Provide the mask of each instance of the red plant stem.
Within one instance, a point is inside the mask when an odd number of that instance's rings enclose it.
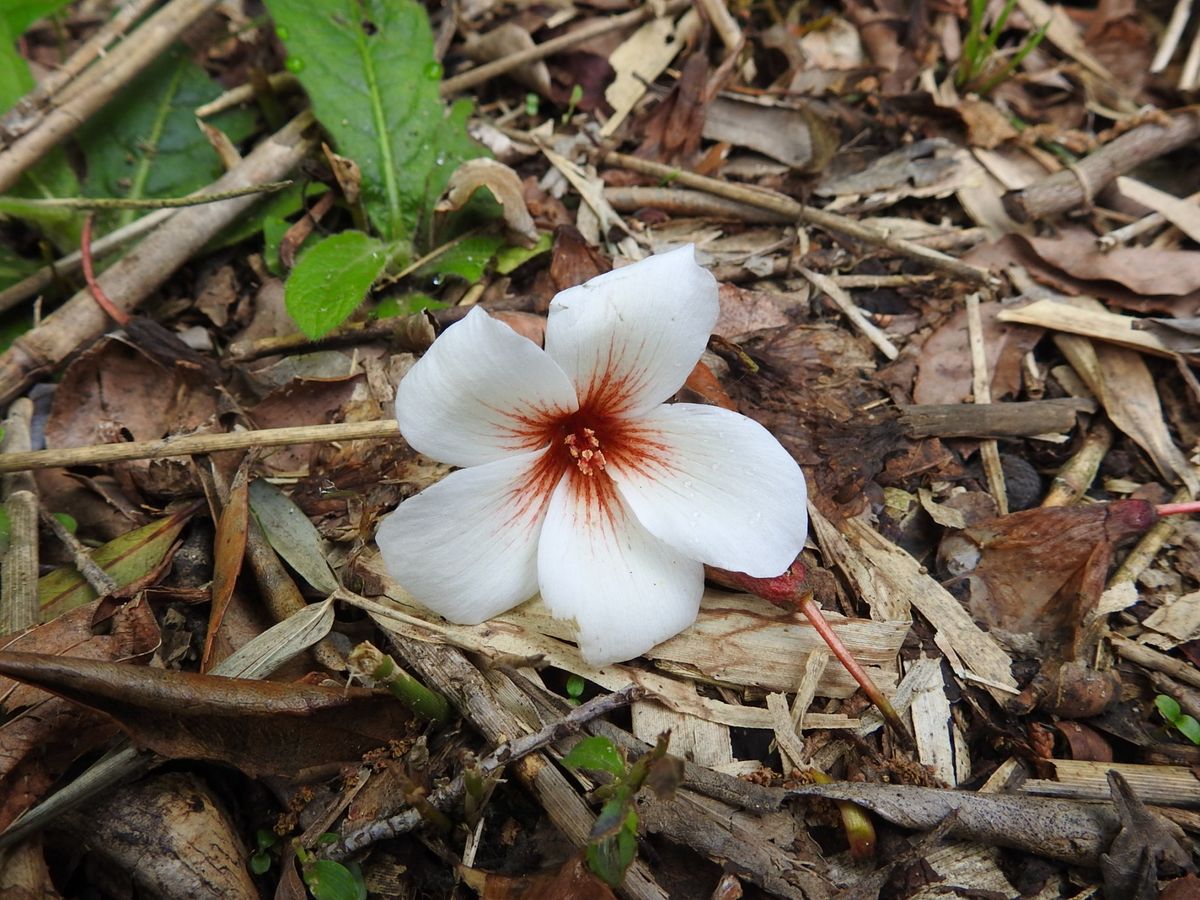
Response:
[[[1183,515],[1196,513],[1200,513],[1200,500],[1193,500],[1185,502],[1165,504],[1161,504],[1154,507],[1155,511],[1159,516],[1176,515]]]
[[[83,227],[81,237],[81,261],[86,283],[96,302],[106,314],[122,327],[127,327],[130,321],[130,315],[115,305],[105,292],[95,277],[91,248],[91,239],[94,214],[90,214],[86,217]]]
[[[810,592],[805,594],[800,602],[800,610],[829,647],[837,658],[860,686],[864,693],[879,710],[906,748],[914,747],[913,738],[902,718],[883,694],[865,669],[852,655],[834,631]]]

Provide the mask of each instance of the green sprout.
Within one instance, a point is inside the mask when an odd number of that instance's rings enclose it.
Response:
[[[994,60],[999,39],[1018,0],[1007,0],[994,21],[990,30],[985,35],[983,22],[988,4],[987,0],[970,0],[969,24],[955,78],[957,88],[973,90],[982,95],[986,94],[1012,75],[1024,60],[1043,40],[1050,24],[1049,20],[1030,34],[1024,43],[1003,66],[985,78],[989,71],[995,69]]]
[[[1168,723],[1194,744],[1200,745],[1200,724],[1195,717],[1183,713],[1179,703],[1173,698],[1167,695],[1160,694],[1155,697],[1155,704],[1159,712]]]

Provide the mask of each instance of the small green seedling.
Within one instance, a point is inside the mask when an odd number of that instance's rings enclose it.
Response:
[[[1174,698],[1160,693],[1155,699],[1155,704],[1159,712],[1168,723],[1194,744],[1200,745],[1200,722],[1195,718],[1182,712],[1180,705]]]
[[[273,862],[273,856],[272,851],[277,851],[279,842],[277,835],[272,830],[260,828],[256,831],[255,838],[256,850],[250,857],[250,870],[257,875],[262,875],[269,871]]]
[[[608,738],[598,736],[582,739],[564,758],[563,763],[571,768],[607,773],[614,779],[596,790],[593,795],[604,802],[589,836],[587,847],[587,860],[590,869],[611,887],[618,887],[636,855],[638,818],[634,800],[643,785],[650,787],[660,797],[670,797],[682,777],[682,762],[666,753],[670,738],[669,732],[660,736],[656,745],[630,766],[618,747]]]
[[[1026,57],[1042,42],[1049,26],[1049,20],[1029,35],[1025,42],[1004,65],[989,75],[989,71],[996,69],[995,58],[998,41],[1018,0],[1007,0],[992,24],[992,29],[985,34],[983,24],[989,0],[970,0],[969,23],[955,77],[955,86],[985,95],[1013,74]]]
[[[332,860],[316,858],[297,843],[295,849],[296,855],[302,866],[302,877],[311,895],[317,900],[366,900],[368,895],[361,869],[356,862],[346,865]],[[336,842],[339,836],[333,834],[324,834],[318,840],[318,845]]]

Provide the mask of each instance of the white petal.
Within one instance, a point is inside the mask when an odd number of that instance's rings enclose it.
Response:
[[[412,448],[436,460],[459,466],[477,465],[546,446],[547,438],[543,425],[548,417],[574,411],[578,407],[574,390],[567,376],[544,351],[477,307],[459,322],[449,327],[405,376],[397,389],[396,412],[401,432]]]
[[[538,551],[539,582],[543,600],[555,617],[576,620],[579,643],[584,659],[595,666],[633,658],[688,627],[696,619],[703,587],[703,566],[657,540],[638,524],[615,492],[613,484],[601,474],[588,479],[577,473],[561,480],[551,500]]]
[[[702,353],[718,316],[718,289],[714,276],[696,263],[691,245],[595,277],[584,284],[558,293],[551,303],[546,333],[546,352],[571,376],[583,407],[598,407],[608,414],[637,414],[665,401],[682,386]]]
[[[388,573],[426,606],[455,623],[478,624],[519,604],[537,592],[537,545],[552,491],[561,471],[542,451],[455,471],[441,481],[403,503],[380,524],[376,537]]]
[[[772,577],[785,571],[802,549],[807,531],[806,488],[801,468],[766,429],[747,417],[718,407],[689,404],[662,405],[634,422],[640,438],[631,445],[644,448],[644,457],[632,452],[617,457],[609,453],[607,472],[642,525],[657,538],[704,563],[758,577]]]

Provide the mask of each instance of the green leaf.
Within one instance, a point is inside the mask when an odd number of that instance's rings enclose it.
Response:
[[[5,0],[0,14],[13,35],[20,35],[31,25],[41,19],[52,15],[69,4],[72,0]]]
[[[1155,704],[1162,717],[1173,724],[1181,715],[1181,708],[1178,702],[1173,698],[1167,695],[1160,694],[1155,697]]]
[[[26,93],[33,87],[33,79],[27,63],[17,50],[16,40],[21,30],[13,29],[7,16],[0,18],[0,112],[6,112]]]
[[[371,286],[384,270],[391,254],[382,242],[361,232],[350,230],[331,236],[314,245],[301,254],[285,285],[285,303],[289,313],[301,331],[313,338],[322,336],[344,322],[362,302]]]
[[[272,547],[312,586],[328,594],[338,589],[338,583],[327,561],[322,539],[312,523],[299,507],[277,487],[258,478],[249,485],[249,501],[252,512]]]
[[[365,900],[366,890],[361,874],[340,863],[330,860],[320,859],[304,866],[303,879],[316,900]]]
[[[78,523],[72,516],[66,513],[59,512],[52,515],[59,521],[70,534],[75,534],[78,529]]]
[[[374,319],[384,319],[398,316],[411,315],[429,309],[443,309],[449,305],[420,292],[401,297],[389,296],[379,302],[371,314]]]
[[[432,34],[424,8],[413,0],[267,0],[266,4],[289,54],[287,68],[296,73],[310,98],[316,116],[335,141],[338,152],[353,159],[361,168],[363,202],[373,226],[389,241],[412,241],[458,163],[483,152],[466,134],[465,123],[471,103],[459,101],[447,112],[439,96],[441,67],[434,58]]]
[[[1200,745],[1200,723],[1193,717],[1189,715],[1183,715],[1173,721],[1174,726],[1189,740],[1195,744]]]
[[[79,142],[87,155],[88,177],[84,192],[88,197],[147,198],[184,196],[211,183],[224,172],[219,158],[196,124],[194,109],[221,94],[221,88],[179,47],[164,54],[79,132]],[[208,123],[224,131],[235,143],[247,138],[255,126],[252,113],[238,109],[217,115]],[[123,210],[101,215],[100,222],[106,229],[126,224],[143,212],[135,210]]]
[[[459,277],[473,284],[479,280],[496,252],[504,243],[504,238],[492,235],[473,235],[462,239],[420,268],[415,274],[419,277],[444,277],[448,275]]]
[[[636,855],[636,814],[631,812],[625,824],[618,833],[595,843],[589,843],[587,850],[587,858],[589,867],[595,874],[612,887],[619,887],[626,871]]]
[[[568,676],[566,683],[566,690],[568,697],[577,700],[582,696],[586,687],[586,682],[584,678],[576,674],[572,674]]]
[[[608,772],[619,778],[626,773],[626,763],[615,744],[606,737],[595,736],[585,738],[575,745],[563,760],[564,764],[571,768],[595,770]]]
[[[34,272],[40,267],[36,260],[28,259],[19,255],[5,244],[0,242],[0,291],[15,284]]]
[[[523,264],[533,258],[551,250],[553,241],[550,232],[540,232],[538,242],[533,247],[528,248],[517,245],[508,245],[499,249],[495,256],[497,273],[503,275],[509,274]]]

